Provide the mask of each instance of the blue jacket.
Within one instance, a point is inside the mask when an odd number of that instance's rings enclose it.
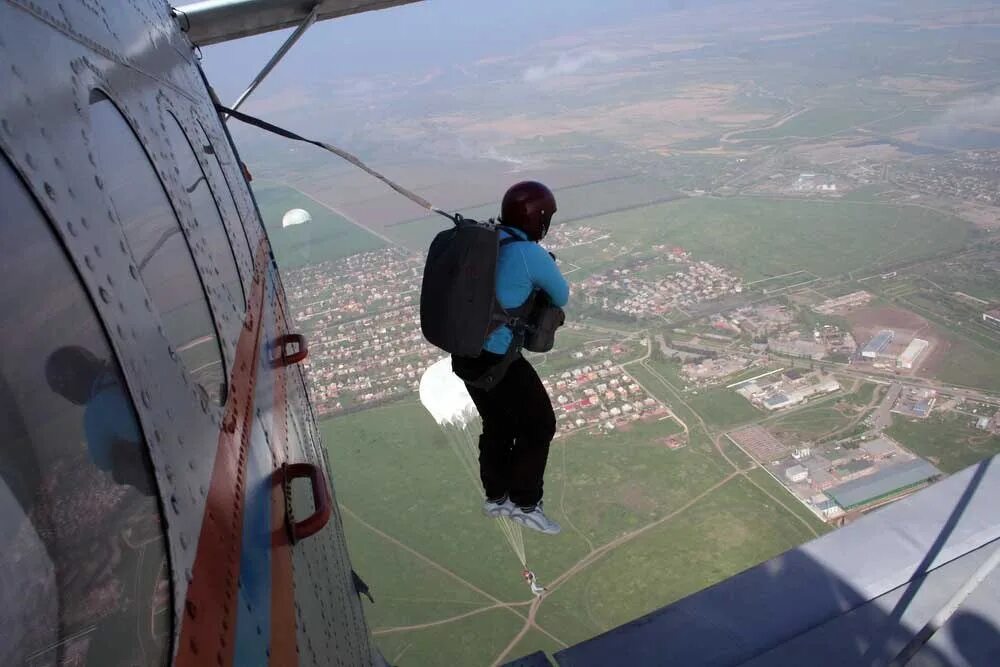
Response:
[[[529,240],[522,230],[505,228],[501,230],[501,240],[514,236],[523,240],[500,247],[496,277],[496,293],[499,304],[505,308],[515,308],[524,304],[534,289],[538,288],[547,293],[553,305],[560,307],[566,306],[569,295],[569,286],[550,254],[538,244]],[[484,350],[498,354],[506,353],[511,343],[513,335],[510,327],[504,325],[495,330],[484,343]]]
[[[104,372],[95,380],[84,414],[84,428],[90,458],[97,467],[105,471],[111,471],[114,466],[114,448],[117,441],[123,441],[135,447],[138,452],[142,444],[142,436],[131,404],[117,378],[111,372]]]

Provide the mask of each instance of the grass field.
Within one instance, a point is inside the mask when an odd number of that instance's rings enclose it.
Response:
[[[977,343],[955,336],[952,340],[943,363],[931,376],[943,382],[964,386],[970,386],[992,391],[1000,391],[1000,353],[995,349],[989,349]]]
[[[935,414],[925,420],[908,420],[898,417],[894,418],[894,424],[888,431],[891,436],[919,455],[928,459],[946,473],[953,473],[992,455],[1000,453],[1000,437],[976,429],[973,423],[973,417],[954,413],[945,415]]]
[[[383,240],[355,225],[308,197],[288,187],[275,184],[256,184],[253,189],[279,266],[284,269],[341,258],[387,246]],[[302,208],[312,214],[311,222],[282,229],[282,217],[289,209]]]
[[[864,382],[859,385],[857,390],[846,397],[846,401],[857,407],[863,407],[869,404],[873,399],[877,385],[873,383]]]
[[[831,405],[825,404],[806,408],[790,414],[769,424],[769,429],[777,433],[779,438],[788,438],[806,441],[847,426],[850,419]]]
[[[763,417],[764,413],[751,405],[748,401],[731,389],[719,388],[718,389],[698,390],[697,395],[689,395],[684,398],[692,409],[698,412],[710,427],[727,428],[735,425],[750,422]]]
[[[627,176],[607,179],[591,183],[556,189],[558,211],[554,220],[556,224],[607,213],[646,205],[676,196],[676,192],[668,182],[644,176]],[[442,230],[447,223],[440,215],[434,215],[389,226],[384,229],[387,235],[408,247],[419,250],[425,249],[437,231]],[[460,211],[463,216],[475,219],[496,218],[499,214],[499,202],[503,192],[498,190],[496,201],[475,207],[471,207]]]
[[[636,422],[605,437],[581,433],[555,440],[551,448],[546,475],[546,508],[565,528],[558,539],[525,533],[527,559],[543,583],[553,581],[591,553],[616,539],[623,542],[597,561],[568,577],[540,609],[540,626],[564,643],[587,638],[600,629],[631,619],[810,538],[810,531],[747,482],[726,478],[733,470],[718,456],[699,427],[693,435],[696,444],[670,451],[660,439],[678,430],[674,421]],[[331,463],[354,565],[370,585],[379,604],[365,606],[369,622],[386,657],[407,665],[489,665],[522,627],[526,607],[488,609],[498,603],[526,603],[530,596],[520,580],[520,566],[498,529],[479,514],[480,492],[464,473],[437,426],[416,402],[406,402],[324,421],[320,426],[331,455]],[[554,651],[559,643],[543,633],[532,630],[507,657],[512,658],[536,650]],[[608,573],[626,568],[617,580]]]
[[[625,548],[616,550],[553,592],[539,613],[539,622],[548,627],[560,628],[559,637],[566,641],[578,642],[674,601],[809,539],[812,535],[802,524],[787,517],[787,513],[747,481],[736,477],[707,494],[699,503],[675,518],[637,537]]]
[[[868,123],[889,115],[884,110],[868,107],[854,107],[838,105],[834,106],[809,109],[789,119],[777,127],[746,131],[731,135],[730,140],[734,141],[779,139],[805,137],[821,137],[848,130],[862,124]]]
[[[964,243],[968,230],[967,223],[931,210],[915,207],[859,203],[780,200],[761,198],[736,197],[686,199],[587,219],[584,224],[609,230],[616,241],[644,246],[660,243],[679,245],[693,252],[696,258],[718,262],[737,271],[749,282],[794,271],[807,271],[825,277],[866,269],[886,261],[903,261],[958,248]]]
[[[497,609],[462,619],[424,629],[376,637],[376,643],[390,664],[410,667],[448,665],[488,665],[519,631],[524,621],[508,611]],[[381,605],[368,606],[367,611],[369,615]],[[519,653],[510,657],[520,657]]]

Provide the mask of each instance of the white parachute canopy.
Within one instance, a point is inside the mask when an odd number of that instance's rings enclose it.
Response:
[[[419,397],[421,402],[439,425],[448,424],[463,426],[478,417],[478,412],[462,380],[452,372],[450,357],[445,357],[430,366],[422,375],[419,385]]]
[[[311,215],[308,211],[299,208],[289,210],[285,213],[282,219],[282,227],[285,228],[292,226],[304,224],[310,222],[312,219]]]
[[[419,399],[440,427],[451,447],[458,457],[476,490],[481,494],[482,488],[478,470],[478,437],[481,431],[481,421],[477,410],[462,380],[452,372],[450,357],[446,357],[431,365],[422,375],[419,385]],[[521,526],[504,517],[495,519],[522,565],[527,567]]]

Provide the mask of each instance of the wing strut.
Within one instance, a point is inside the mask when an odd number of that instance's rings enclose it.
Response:
[[[247,88],[230,107],[237,111],[244,102],[268,75],[279,62],[302,36],[316,21],[319,4],[317,2],[306,17],[280,47],[251,82]],[[223,115],[223,121],[228,121],[228,115]]]

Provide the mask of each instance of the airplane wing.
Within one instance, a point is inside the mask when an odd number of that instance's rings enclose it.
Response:
[[[330,19],[412,3],[420,0],[320,0],[316,2],[309,0],[203,0],[203,1],[177,7],[173,10],[182,28],[192,43],[200,47],[300,25],[309,17],[315,7],[317,21]]]

